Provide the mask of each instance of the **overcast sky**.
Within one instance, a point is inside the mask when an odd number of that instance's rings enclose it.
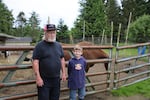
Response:
[[[79,0],[2,0],[3,2],[4,3],[5,3],[9,10],[13,10],[12,12],[14,17],[16,18],[16,17],[19,13],[19,12],[23,11],[25,13],[27,20],[30,17],[32,12],[34,11],[38,14],[41,21],[41,25],[39,26],[43,27],[47,22],[49,16],[50,18],[50,23],[56,24],[57,25],[61,17],[64,21],[64,25],[65,23],[69,28],[73,27],[73,24],[75,20],[79,14]]]
[[[40,18],[41,22],[40,26],[43,27],[47,22],[49,16],[50,18],[50,23],[52,23],[58,25],[58,23],[61,17],[64,21],[64,25],[65,23],[69,28],[69,30],[72,26],[73,28],[73,24],[77,17],[80,13],[80,11],[79,13],[80,7],[79,0],[1,0],[5,3],[9,10],[12,10],[13,15],[16,19],[16,17],[19,13],[19,12],[23,11],[25,13],[27,20],[30,17],[32,12],[35,11],[39,16],[39,20]]]

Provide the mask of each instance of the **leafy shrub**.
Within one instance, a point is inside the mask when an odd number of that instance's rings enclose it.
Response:
[[[150,37],[150,15],[144,15],[140,17],[137,19],[137,20],[130,24],[129,29],[129,40],[132,42],[140,43],[149,41]]]

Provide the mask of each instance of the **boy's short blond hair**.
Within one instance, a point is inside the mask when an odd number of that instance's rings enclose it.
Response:
[[[74,50],[81,50],[82,52],[83,48],[79,45],[75,45]]]

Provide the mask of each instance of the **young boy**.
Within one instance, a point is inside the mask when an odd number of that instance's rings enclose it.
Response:
[[[78,45],[77,44],[74,48],[73,52],[74,56],[74,57],[69,60],[68,67],[68,87],[70,90],[70,100],[76,100],[76,92],[78,92],[78,96],[79,100],[84,100],[85,94],[85,72],[86,64],[87,64],[85,59],[82,55],[83,51],[82,53],[82,48]]]

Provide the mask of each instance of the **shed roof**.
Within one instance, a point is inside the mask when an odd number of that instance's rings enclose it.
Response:
[[[7,39],[6,42],[13,42],[11,43],[16,42],[28,42],[28,43],[32,42],[32,38],[30,37],[17,37],[19,38],[11,39]]]
[[[4,41],[8,39],[16,39],[17,37],[3,33],[0,33],[0,41]]]

